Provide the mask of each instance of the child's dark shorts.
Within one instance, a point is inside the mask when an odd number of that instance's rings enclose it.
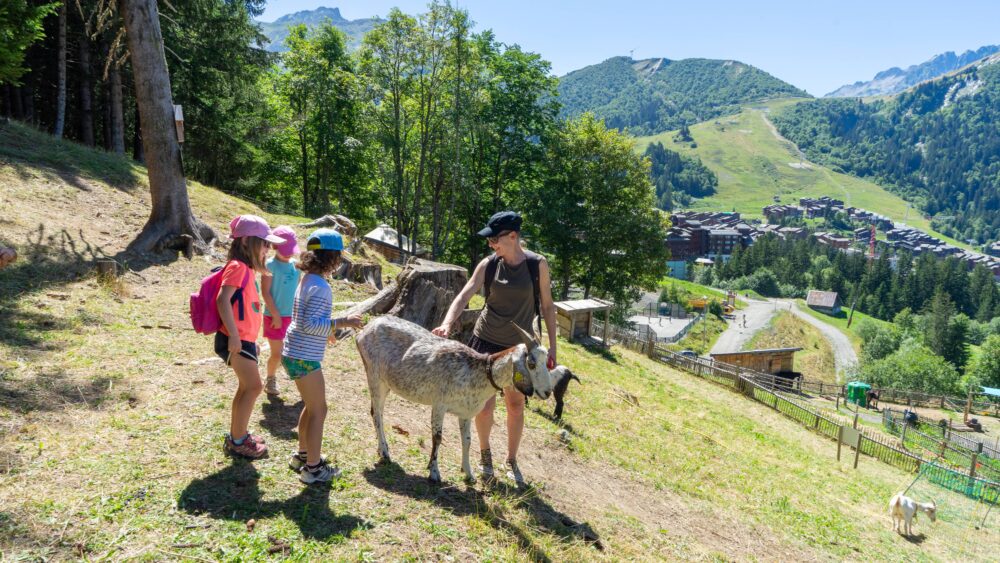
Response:
[[[216,333],[214,346],[215,352],[227,365],[230,365],[230,355],[228,347],[229,337],[220,331]],[[254,342],[240,340],[242,348],[239,354],[244,357],[251,360],[258,365],[258,345]]]

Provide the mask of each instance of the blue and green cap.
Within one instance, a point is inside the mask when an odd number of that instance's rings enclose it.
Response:
[[[306,246],[307,250],[335,250],[340,251],[344,250],[344,245],[342,235],[333,229],[327,228],[321,228],[312,232],[308,237]]]

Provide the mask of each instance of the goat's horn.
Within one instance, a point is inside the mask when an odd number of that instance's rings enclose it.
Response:
[[[511,321],[510,323],[518,333],[524,343],[528,349],[532,349],[538,345],[537,340],[534,339],[533,336],[516,324],[515,322]]]

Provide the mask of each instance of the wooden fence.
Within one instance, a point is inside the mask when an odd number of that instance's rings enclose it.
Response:
[[[967,474],[974,474],[990,481],[1000,483],[1000,462],[993,456],[997,454],[992,448],[965,438],[971,447],[967,447],[948,440],[946,435],[939,438],[930,435],[920,430],[921,426],[926,429],[926,425],[906,424],[902,412],[889,409],[883,409],[883,425],[892,433],[899,436],[904,448],[911,441],[916,447],[921,448],[950,465],[968,469]]]
[[[748,374],[739,367],[711,360],[680,355],[654,343],[633,341],[633,349],[643,352],[658,360],[731,389],[767,406],[831,439],[839,440],[847,426],[853,428],[853,424],[836,415],[826,415],[788,395],[789,388],[775,380],[782,378],[764,377],[768,374]],[[936,464],[916,453],[907,450],[893,438],[864,428],[856,428],[859,434],[858,451],[906,471],[915,472],[923,467],[932,466],[934,471],[943,475],[947,473],[952,481],[960,477],[964,480],[961,487],[953,483],[949,488],[964,493],[972,498],[995,502],[1000,490],[1000,482]]]
[[[949,409],[955,411],[964,411],[967,405],[967,399],[953,396],[927,394],[913,391],[887,388],[873,388],[879,395],[879,401],[883,402],[923,407]],[[607,328],[609,341],[650,356],[654,356],[654,347],[658,342],[633,330],[611,325]],[[796,389],[801,392],[806,392],[821,395],[834,395],[845,396],[845,386],[800,378],[796,384]],[[972,405],[972,413],[990,415],[1000,418],[1000,401],[988,400],[973,400]],[[591,334],[602,334],[604,324],[595,317]],[[672,342],[680,339],[683,333],[676,338],[659,342]],[[742,373],[751,374],[751,370],[739,368]],[[775,377],[757,372],[757,376]]]

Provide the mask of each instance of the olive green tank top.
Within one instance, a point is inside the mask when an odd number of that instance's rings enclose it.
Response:
[[[513,346],[522,342],[518,332],[509,324],[512,320],[520,327],[530,333],[535,312],[534,301],[534,290],[526,260],[511,268],[502,258],[497,264],[496,273],[490,288],[490,294],[474,328],[473,334],[481,340],[504,346]]]

